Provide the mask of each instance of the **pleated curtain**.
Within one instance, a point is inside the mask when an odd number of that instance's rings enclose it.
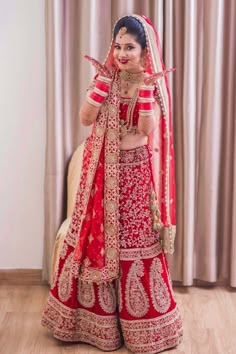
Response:
[[[89,63],[84,59],[84,55],[88,54],[102,62],[108,50],[115,21],[121,16],[134,13],[146,15],[152,20],[160,36],[166,67],[176,67],[176,73],[169,76],[172,92],[175,157],[176,161],[177,221],[176,250],[174,255],[168,258],[173,281],[185,286],[196,284],[200,281],[208,283],[222,283],[236,288],[236,122],[236,76],[235,72],[236,60],[236,5],[234,0],[122,0],[118,1],[106,0],[45,0],[45,21],[47,76],[47,137],[45,175],[45,223],[43,273],[43,279],[50,283],[50,270],[53,247],[57,231],[66,215],[66,181],[68,165],[72,154],[80,143],[89,135],[91,129],[81,125],[78,116],[80,106],[85,98],[87,87],[95,72]]]

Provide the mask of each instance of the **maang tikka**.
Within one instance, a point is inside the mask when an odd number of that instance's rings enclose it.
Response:
[[[127,28],[125,27],[121,27],[118,33],[120,37],[121,39],[123,35],[127,32]]]

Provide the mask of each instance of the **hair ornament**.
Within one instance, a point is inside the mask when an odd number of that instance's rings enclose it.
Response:
[[[121,27],[118,33],[119,33],[120,38],[121,37],[127,32],[127,28],[125,27]]]

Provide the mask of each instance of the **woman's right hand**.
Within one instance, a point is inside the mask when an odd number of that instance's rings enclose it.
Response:
[[[109,93],[110,88],[112,79],[111,78],[100,75],[98,75],[97,79],[96,77],[96,82],[95,86],[92,91],[88,92],[87,97],[87,101],[94,106],[100,108],[103,103],[107,97]]]
[[[96,78],[96,82],[93,88],[87,92],[87,99],[83,104],[80,110],[79,114],[81,122],[86,126],[90,125],[94,123],[98,115],[101,106],[107,97],[109,93],[110,88],[112,79],[112,75],[105,65],[103,65],[96,60],[86,55],[85,58],[89,60],[96,68],[98,74]]]
[[[100,63],[100,62],[93,58],[87,55],[85,55],[85,58],[90,61],[97,71],[97,72],[100,76],[105,77],[111,79],[112,76],[110,72],[106,66]]]

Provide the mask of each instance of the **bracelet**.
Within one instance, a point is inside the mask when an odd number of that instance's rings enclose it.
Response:
[[[139,115],[142,116],[148,116],[152,115],[154,111],[153,108],[154,97],[153,96],[154,86],[141,85],[139,91],[139,96],[138,100],[139,108]]]
[[[106,77],[101,76],[99,75],[95,86],[92,92],[90,92],[87,96],[87,101],[93,105],[99,108],[100,108],[102,104],[108,95],[109,89],[110,89],[111,79]]]

